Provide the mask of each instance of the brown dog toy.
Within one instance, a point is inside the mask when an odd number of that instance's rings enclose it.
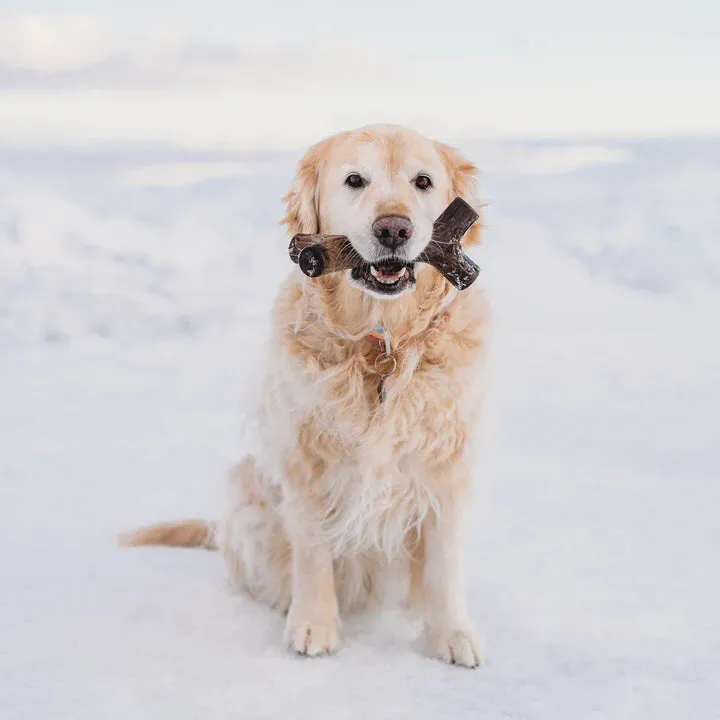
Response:
[[[430,243],[415,261],[430,264],[460,291],[472,285],[481,270],[464,252],[461,245],[462,238],[479,217],[473,208],[458,196],[435,221]],[[360,267],[368,264],[353,247],[347,237],[340,235],[298,234],[292,238],[289,248],[290,257],[306,276],[313,278],[329,273]]]

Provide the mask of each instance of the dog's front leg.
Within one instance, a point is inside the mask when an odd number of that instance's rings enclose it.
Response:
[[[292,600],[287,619],[285,639],[289,647],[297,653],[310,656],[326,655],[339,647],[339,614],[334,582],[333,561],[327,544],[317,537],[310,537],[309,528],[293,521],[288,529],[292,555]]]
[[[427,628],[430,653],[451,663],[475,668],[482,660],[481,648],[468,615],[460,565],[461,515],[467,496],[467,484],[464,471],[459,470],[445,488],[439,511],[429,516],[423,525],[421,541],[418,546],[413,565],[413,590],[420,602]]]

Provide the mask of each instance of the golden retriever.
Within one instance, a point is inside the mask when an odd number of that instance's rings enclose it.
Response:
[[[287,233],[345,234],[370,267],[308,279],[296,269],[281,288],[273,313],[274,328],[260,411],[258,451],[241,461],[230,478],[228,510],[218,525],[192,520],[142,529],[123,538],[127,545],[161,544],[220,548],[232,583],[287,614],[285,641],[294,652],[315,657],[338,649],[340,613],[369,607],[398,592],[424,619],[430,653],[454,664],[476,667],[482,653],[466,608],[460,569],[461,521],[472,478],[471,437],[482,399],[482,369],[488,313],[483,294],[475,286],[459,294],[433,267],[413,262],[430,241],[433,221],[457,195],[476,207],[476,168],[453,149],[402,127],[382,125],[341,133],[312,147],[303,157],[285,200]],[[465,238],[466,245],[480,241],[478,223]]]

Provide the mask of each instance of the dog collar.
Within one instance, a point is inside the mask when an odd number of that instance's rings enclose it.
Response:
[[[374,367],[376,372],[383,378],[393,374],[397,368],[397,360],[393,352],[392,337],[388,330],[378,323],[368,334],[367,337],[380,343],[380,351],[375,360]],[[428,326],[432,325],[447,309],[457,295],[457,290],[449,294],[441,306],[439,310],[432,318]],[[400,331],[397,336],[400,339],[409,333],[411,329],[407,328]]]
[[[374,340],[387,342],[389,334],[383,326],[378,324],[372,331],[368,333],[368,337]],[[409,329],[404,329],[399,333],[399,337],[406,335],[409,331]]]

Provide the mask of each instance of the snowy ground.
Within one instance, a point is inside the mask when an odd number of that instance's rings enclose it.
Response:
[[[641,719],[720,717],[720,522],[720,423],[720,141],[593,144],[464,145],[486,171],[483,183],[488,201],[486,245],[476,253],[495,312],[492,398],[488,414],[488,444],[467,540],[470,608],[488,643],[488,663],[476,673],[448,667],[421,656],[413,627],[395,614],[346,619],[343,650],[332,659],[308,661],[289,656],[281,647],[282,618],[244,598],[227,594],[218,554],[160,549],[129,551],[115,548],[114,533],[154,520],[215,513],[227,467],[242,454],[241,426],[248,367],[265,335],[267,314],[278,281],[290,268],[276,220],[295,157],[278,154],[224,156],[153,149],[103,148],[81,152],[0,152],[0,718],[394,718],[401,717]]]

